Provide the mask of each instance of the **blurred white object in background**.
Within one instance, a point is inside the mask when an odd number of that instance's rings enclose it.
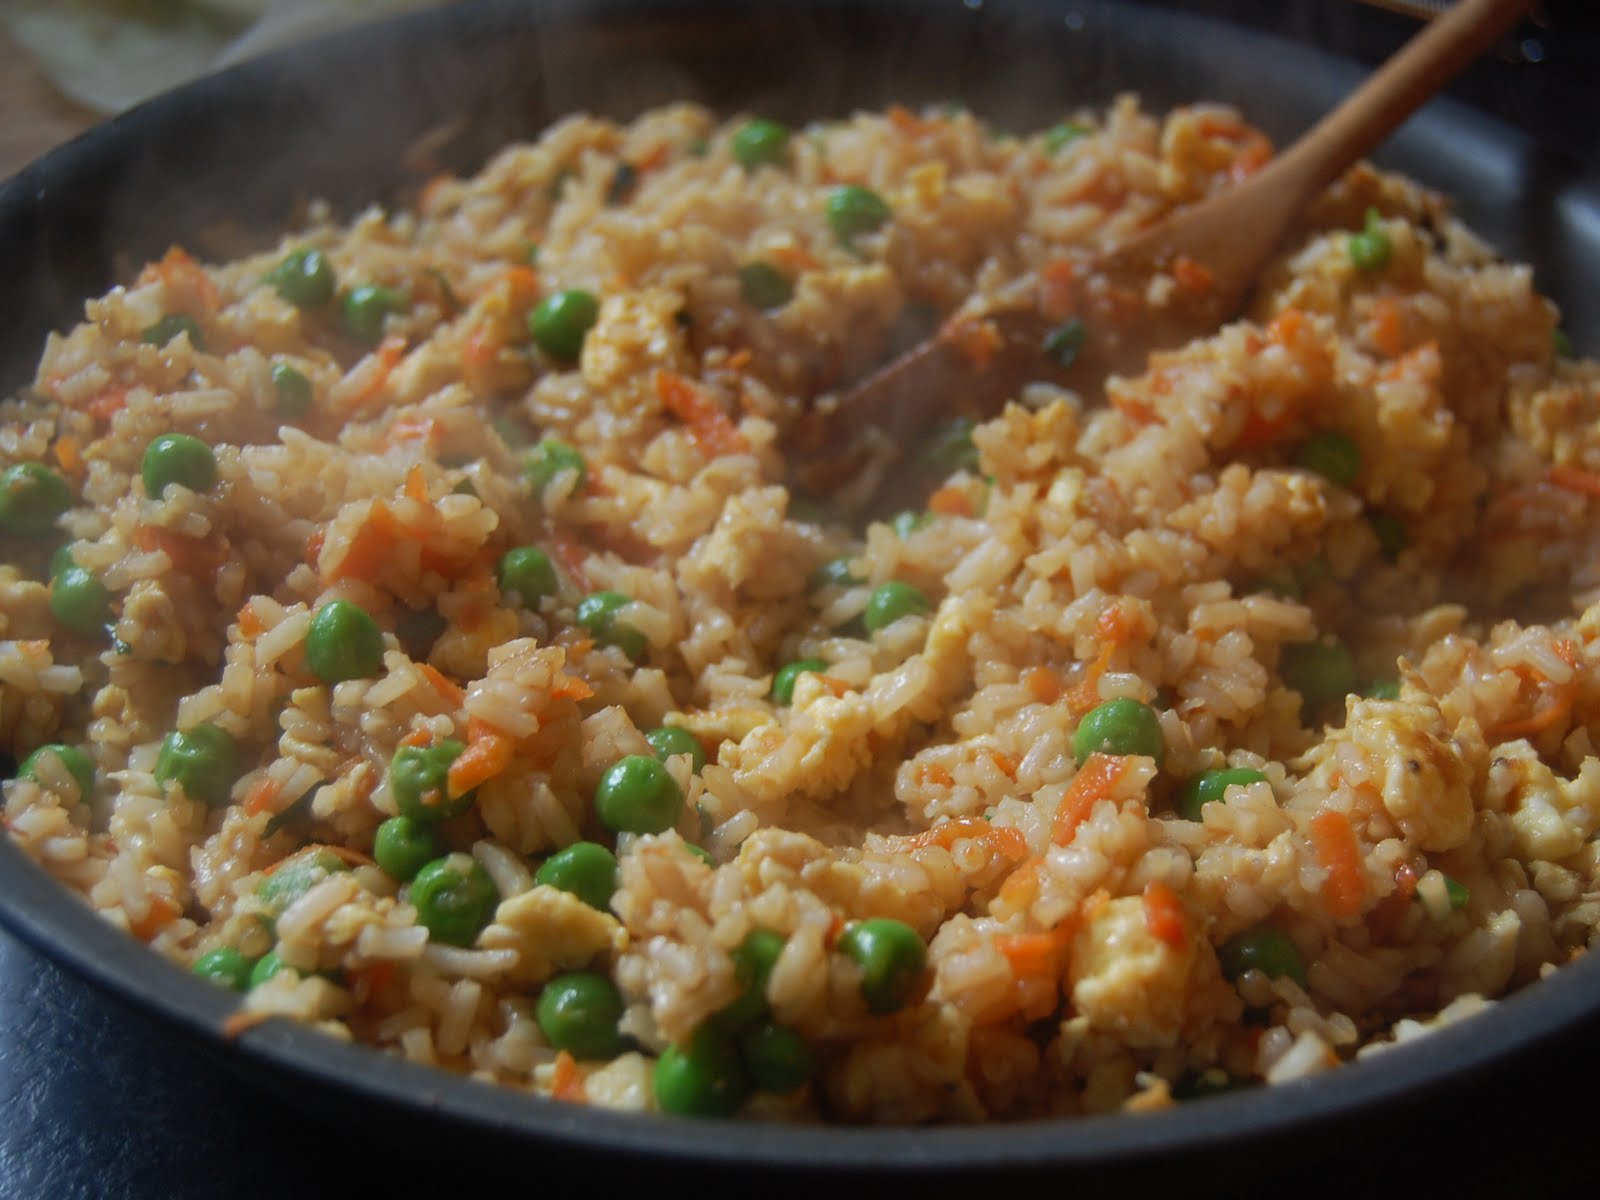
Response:
[[[34,57],[64,94],[101,113],[114,113],[208,71],[347,25],[442,0],[7,0],[0,4],[0,16],[17,42]]]

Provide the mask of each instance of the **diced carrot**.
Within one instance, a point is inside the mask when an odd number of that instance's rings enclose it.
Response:
[[[1030,666],[1021,672],[1020,681],[1034,699],[1040,703],[1051,704],[1055,702],[1062,696],[1063,682],[1058,672],[1047,666]]]
[[[330,582],[352,577],[369,582],[375,579],[391,559],[395,544],[404,532],[383,500],[374,500],[365,519],[352,537],[344,554],[325,575]]]
[[[564,672],[558,672],[551,691],[552,698],[579,701],[589,699],[595,694],[592,686],[581,677]]]
[[[1372,328],[1373,342],[1381,353],[1390,358],[1398,357],[1405,350],[1404,339],[1405,327],[1401,307],[1395,297],[1387,295],[1377,298],[1372,307]]]
[[[243,804],[244,809],[248,815],[255,815],[273,810],[281,789],[279,781],[269,776],[264,775],[247,791]]]
[[[1020,764],[1019,760],[1013,755],[992,749],[989,753],[990,759],[1003,774],[1014,780]]]
[[[1569,491],[1574,491],[1589,496],[1600,497],[1600,474],[1579,468],[1568,466],[1553,466],[1548,469],[1547,476],[1550,483]]]
[[[1143,905],[1147,928],[1154,937],[1177,949],[1182,949],[1188,942],[1188,913],[1177,893],[1166,882],[1152,881],[1146,885],[1143,894]]]
[[[432,686],[451,707],[458,708],[465,702],[466,694],[462,688],[429,663],[424,662],[417,664],[420,671]]]
[[[1415,892],[1420,873],[1411,863],[1402,863],[1394,871],[1395,888],[1372,908],[1368,915],[1367,924],[1373,938],[1379,942],[1387,942],[1392,936],[1400,920],[1409,909]]]
[[[1000,905],[1014,911],[1020,911],[1029,907],[1037,896],[1039,881],[1039,870],[1044,860],[1038,856],[1032,856],[1023,862],[1007,876],[1002,884],[997,897]]]
[[[949,787],[954,785],[954,778],[950,770],[942,764],[930,762],[924,762],[917,765],[912,774],[915,782],[919,784],[931,784],[935,786]]]
[[[991,366],[1004,344],[1003,337],[992,320],[962,316],[946,324],[940,334],[940,340],[953,348],[973,369],[984,370]]]
[[[1075,313],[1077,306],[1075,291],[1076,283],[1076,265],[1069,259],[1057,257],[1041,268],[1038,301],[1040,312],[1049,321],[1064,321]]]
[[[1124,757],[1096,752],[1091,754],[1073,778],[1060,804],[1052,826],[1052,841],[1057,845],[1067,845],[1071,843],[1080,825],[1088,818],[1099,801],[1109,796],[1124,775],[1128,760]]]
[[[927,504],[928,509],[937,514],[951,516],[970,517],[974,515],[973,505],[967,488],[959,484],[951,484],[937,490],[930,495]]]
[[[1145,426],[1155,423],[1158,418],[1158,414],[1154,407],[1142,399],[1119,387],[1108,389],[1108,395],[1113,407],[1135,426]]]
[[[1096,630],[1103,639],[1118,646],[1126,645],[1133,640],[1137,633],[1137,629],[1127,608],[1122,603],[1112,603],[1102,610],[1096,621]]]
[[[304,558],[307,563],[313,566],[317,565],[326,536],[326,527],[318,527],[307,539],[304,554]]]
[[[504,771],[513,757],[514,740],[475,717],[469,722],[467,747],[450,765],[447,778],[449,799],[457,799]]]
[[[1348,817],[1338,810],[1324,809],[1311,820],[1310,836],[1318,863],[1328,873],[1321,887],[1322,899],[1330,914],[1341,920],[1360,914],[1366,889],[1359,845]]]
[[[399,744],[405,746],[416,747],[429,745],[433,739],[432,733],[423,727],[411,731],[401,738]]]
[[[657,392],[664,409],[683,422],[698,447],[709,457],[740,453],[749,450],[748,443],[729,416],[721,411],[703,392],[675,373],[660,368],[655,375]]]
[[[1063,972],[1067,949],[1076,933],[1077,921],[1066,921],[1052,930],[1040,932],[996,935],[993,940],[995,948],[1006,957],[1014,976],[1047,979],[1058,978]]]
[[[220,293],[214,281],[183,248],[173,245],[160,261],[147,265],[140,277],[141,282],[159,281],[165,286],[184,293],[184,298],[196,300],[207,312],[214,312],[220,304]]]
[[[429,494],[425,471],[421,464],[415,464],[408,470],[404,486],[404,494],[408,498],[423,504],[429,503]]]
[[[837,698],[845,695],[852,691],[853,687],[845,680],[818,672],[811,675],[817,683],[826,688]]]
[[[77,438],[70,435],[63,435],[54,442],[53,453],[58,463],[67,475],[77,477],[83,473],[85,466],[80,445]]]
[[[389,427],[385,435],[386,445],[394,446],[407,442],[420,442],[430,448],[436,447],[442,439],[442,430],[438,422],[430,417],[419,417],[411,416],[396,420]]]
[[[1293,421],[1294,413],[1286,406],[1282,406],[1272,413],[1263,412],[1260,408],[1252,408],[1248,410],[1236,443],[1239,449],[1249,451],[1264,449],[1280,441],[1287,433]]]
[[[1272,341],[1283,346],[1291,346],[1300,339],[1306,326],[1305,314],[1299,309],[1291,307],[1285,309],[1276,316],[1269,325],[1267,331]]]
[[[1197,297],[1204,297],[1210,294],[1214,286],[1214,278],[1210,270],[1187,255],[1179,255],[1172,265],[1172,275],[1180,288]]]
[[[796,244],[776,247],[770,252],[771,257],[783,265],[796,272],[815,269],[821,264],[804,246]]]
[[[176,571],[198,578],[213,575],[227,558],[227,553],[214,534],[204,538],[194,538],[161,527],[141,524],[135,531],[135,542],[143,550],[165,552]]]
[[[553,1099],[571,1103],[586,1103],[586,1096],[583,1077],[573,1056],[566,1049],[558,1052],[553,1069],[550,1094]]]
[[[265,626],[260,617],[255,611],[251,602],[247,602],[238,613],[237,622],[241,636],[247,639],[253,639],[265,630]]]
[[[896,852],[909,852],[934,846],[950,849],[959,840],[979,840],[1014,861],[1020,861],[1028,856],[1026,840],[1020,831],[1011,827],[998,827],[981,818],[969,817],[949,821],[917,834],[897,836],[885,839],[890,850]]]
[[[155,893],[150,896],[148,905],[142,915],[130,919],[129,930],[139,941],[149,942],[181,915],[181,909],[176,902],[161,894]]]
[[[108,421],[125,407],[128,388],[118,385],[111,385],[92,396],[81,405],[82,411],[98,420]]]
[[[507,269],[504,278],[510,300],[516,307],[525,308],[531,305],[538,297],[540,290],[540,281],[537,273],[532,267],[525,265],[514,265]]]

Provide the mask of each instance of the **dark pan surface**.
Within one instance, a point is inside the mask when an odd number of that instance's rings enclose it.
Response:
[[[344,210],[397,194],[442,164],[467,170],[494,147],[580,105],[623,117],[666,99],[695,98],[728,110],[745,106],[797,121],[858,107],[959,98],[1003,124],[1034,129],[1067,108],[1136,88],[1153,108],[1195,98],[1231,100],[1281,140],[1293,135],[1359,77],[1356,67],[1246,30],[1128,4],[1009,0],[886,0],[849,4],[766,0],[759,8],[726,0],[645,6],[631,0],[505,1],[444,9],[262,62],[186,89],[99,128],[0,188],[0,387],[26,379],[47,330],[67,326],[90,297],[177,240],[205,254],[196,232],[219,224],[271,232],[308,196],[327,196]],[[561,1105],[444,1076],[286,1025],[267,1025],[226,1044],[217,1031],[232,1005],[226,994],[167,965],[103,922],[0,839],[0,919],[26,940],[119,996],[202,1039],[229,1065],[322,1115],[402,1139],[425,1129],[436,1152],[461,1159],[557,1143],[577,1153],[792,1170],[957,1171],[1074,1166],[1075,1185],[1176,1171],[1217,1171],[1219,1152],[1246,1144],[1263,1156],[1309,1130],[1327,1138],[1403,1100],[1416,1103],[1571,1031],[1600,1008],[1600,961],[1583,961],[1471,1022],[1311,1082],[1241,1094],[1146,1117],[940,1130],[798,1129],[634,1117]],[[1600,296],[1583,284],[1600,274],[1600,189],[1577,162],[1544,152],[1510,129],[1444,102],[1421,114],[1378,158],[1456,196],[1463,215],[1510,255],[1537,263],[1541,286],[1563,304],[1575,342],[1592,350],[1600,337]],[[443,131],[427,164],[406,153],[428,131]]]

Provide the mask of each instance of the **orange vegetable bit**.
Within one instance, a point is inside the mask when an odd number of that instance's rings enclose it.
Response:
[[[1404,315],[1398,300],[1392,296],[1384,295],[1374,301],[1371,311],[1373,343],[1381,353],[1390,358],[1398,358],[1405,350],[1405,328]]]
[[[255,611],[251,602],[247,602],[239,611],[237,618],[237,624],[241,636],[247,640],[252,640],[257,637],[265,630],[265,626],[260,617]]]
[[[554,1064],[550,1094],[553,1099],[571,1103],[586,1103],[586,1096],[583,1077],[574,1058],[567,1050],[558,1051]]]
[[[1059,979],[1064,972],[1069,947],[1076,932],[1077,921],[1069,920],[1048,931],[1029,933],[996,935],[993,940],[995,948],[1006,957],[1014,975],[1020,978]]]
[[[1172,265],[1173,278],[1181,289],[1194,296],[1202,298],[1210,294],[1214,286],[1214,279],[1210,270],[1187,255],[1179,255]]]
[[[1065,694],[1066,703],[1070,711],[1077,716],[1082,716],[1100,704],[1101,700],[1098,689],[1099,682],[1106,672],[1118,646],[1114,641],[1103,641],[1096,658],[1090,665],[1083,679]]]
[[[1097,752],[1090,755],[1074,777],[1058,809],[1052,828],[1052,841],[1057,845],[1067,845],[1071,843],[1079,827],[1089,816],[1098,802],[1110,796],[1125,774],[1128,759]]]
[[[1035,701],[1045,704],[1055,703],[1061,697],[1063,690],[1063,682],[1059,673],[1050,667],[1040,666],[1031,666],[1021,672],[1020,681]]]
[[[355,370],[367,370],[368,375],[360,389],[346,400],[344,415],[348,418],[359,418],[371,415],[381,408],[386,387],[395,369],[404,357],[407,347],[406,339],[399,335],[391,335],[384,338],[378,347]]]
[[[176,571],[197,578],[210,577],[226,560],[229,554],[215,534],[202,538],[193,538],[158,526],[140,525],[135,529],[135,543],[144,551],[160,551],[166,554]]]
[[[220,291],[209,275],[181,246],[171,246],[161,260],[146,265],[139,278],[140,283],[159,281],[168,289],[179,294],[168,300],[194,301],[207,313],[215,312],[220,305]]]
[[[748,452],[750,446],[731,418],[717,407],[705,393],[679,375],[663,369],[656,372],[655,381],[658,395],[664,409],[684,423],[697,446],[709,457]]]
[[[119,385],[111,385],[94,394],[79,405],[82,411],[100,421],[108,421],[125,407],[129,388]]]
[[[422,674],[451,708],[459,708],[465,702],[466,694],[462,688],[429,663],[424,662],[417,664]]]
[[[399,744],[403,746],[417,747],[429,745],[433,739],[430,730],[420,728],[411,731],[401,738]]]
[[[942,338],[951,346],[974,368],[983,370],[991,366],[998,354],[1004,348],[1004,339],[993,321],[963,316],[959,316],[946,325]]]
[[[151,894],[144,913],[129,919],[129,931],[142,942],[149,942],[181,915],[181,908],[176,902],[162,894]]]
[[[53,455],[65,474],[74,478],[80,477],[86,469],[81,447],[77,438],[70,435],[63,435],[55,441],[52,449]]]
[[[1038,304],[1042,315],[1052,321],[1064,321],[1076,313],[1077,305],[1075,290],[1077,269],[1071,259],[1053,259],[1040,271]]]
[[[358,1004],[366,1003],[385,992],[391,987],[398,975],[397,964],[388,960],[380,960],[350,969],[347,973],[347,982]]]
[[[1253,174],[1267,164],[1273,156],[1273,148],[1269,139],[1259,132],[1252,130],[1241,143],[1230,170],[1230,175],[1236,180],[1240,180]]]
[[[1547,473],[1548,481],[1558,487],[1592,497],[1600,497],[1600,474],[1579,468],[1568,466],[1552,466]]]
[[[1187,910],[1178,894],[1165,882],[1153,881],[1146,885],[1143,894],[1144,913],[1147,927],[1151,934],[1175,949],[1183,949],[1188,943],[1189,918]]]
[[[1002,911],[1018,912],[1027,909],[1038,896],[1039,870],[1044,862],[1040,856],[1031,856],[1026,859],[1005,878],[997,895],[997,908]]]
[[[281,792],[281,784],[276,780],[268,776],[263,776],[247,792],[242,805],[248,815],[258,815],[264,812],[275,811],[276,802]]]
[[[974,507],[967,488],[959,484],[952,484],[936,490],[928,499],[928,510],[940,515],[970,517],[975,515]]]
[[[385,444],[391,448],[412,442],[419,443],[430,450],[436,449],[443,439],[443,431],[438,422],[430,417],[409,416],[397,420],[391,424],[385,435]],[[424,486],[424,498],[426,498],[426,487]]]
[[[330,564],[324,574],[329,582],[350,578],[370,582],[376,579],[384,567],[391,561],[395,545],[406,536],[406,531],[383,501],[374,499],[366,517],[351,539],[342,556]]]
[[[595,693],[593,688],[584,678],[564,672],[558,672],[553,683],[551,694],[553,699],[569,699],[578,702],[591,698]]]
[[[1373,938],[1380,943],[1389,941],[1403,916],[1410,908],[1420,874],[1416,867],[1409,863],[1402,863],[1394,872],[1395,889],[1374,906],[1368,915],[1367,924]]]
[[[475,718],[468,722],[468,746],[450,765],[447,778],[447,793],[451,800],[458,799],[503,772],[512,760],[515,745],[514,740],[487,723]]]
[[[1329,913],[1337,919],[1347,919],[1359,915],[1366,892],[1366,887],[1360,848],[1348,816],[1336,810],[1324,809],[1311,820],[1310,836],[1317,863],[1328,873],[1321,887],[1321,895]]]
[[[920,785],[931,784],[935,786],[950,787],[954,785],[954,778],[950,770],[942,764],[930,762],[924,762],[919,764],[912,770],[912,777],[914,782]]]
[[[911,852],[933,846],[949,849],[962,840],[978,840],[1013,861],[1020,862],[1028,856],[1028,846],[1022,832],[1012,827],[995,827],[982,818],[968,817],[949,821],[917,834],[897,836],[885,839],[887,849],[893,852]]]

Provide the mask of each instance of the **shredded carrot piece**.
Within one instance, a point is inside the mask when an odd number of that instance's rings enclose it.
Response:
[[[1066,693],[1065,699],[1069,710],[1076,715],[1081,716],[1097,706],[1100,702],[1098,687],[1100,680],[1107,670],[1117,647],[1116,643],[1108,640],[1103,642],[1095,660],[1090,665],[1083,679]]]
[[[1252,130],[1243,141],[1235,157],[1230,173],[1236,181],[1256,172],[1272,158],[1273,150],[1270,140],[1257,131]]]
[[[700,390],[679,375],[665,370],[657,370],[655,378],[656,386],[663,408],[683,422],[697,446],[709,457],[746,452],[750,447],[733,421]]]
[[[1328,874],[1321,887],[1323,901],[1331,915],[1340,919],[1358,916],[1366,890],[1359,845],[1348,817],[1340,811],[1328,809],[1318,813],[1311,821],[1310,836],[1318,863]]]
[[[1020,861],[1028,856],[1026,840],[1020,831],[1011,827],[998,827],[981,818],[969,817],[949,821],[917,834],[887,838],[888,849],[895,852],[911,852],[933,846],[949,849],[961,840],[979,840],[1014,861]]]
[[[1047,979],[1060,977],[1063,972],[1067,951],[1077,931],[1078,921],[1069,919],[1049,931],[1029,933],[996,935],[993,940],[995,948],[1006,957],[1014,976]]]
[[[1153,936],[1175,948],[1182,949],[1188,942],[1188,915],[1181,899],[1169,885],[1160,881],[1152,881],[1146,885],[1143,894],[1143,905],[1147,928]]]
[[[845,695],[853,690],[852,686],[846,681],[817,671],[811,675],[818,684],[826,688],[837,698]]]
[[[930,784],[946,787],[953,786],[954,782],[953,776],[949,769],[942,764],[929,762],[925,762],[917,765],[913,772],[913,779],[919,784]]]
[[[407,346],[405,338],[398,335],[392,335],[384,338],[376,350],[371,353],[375,363],[370,377],[361,389],[350,401],[347,407],[349,416],[356,417],[368,414],[375,409],[394,370],[404,356]]]
[[[928,509],[939,515],[970,517],[974,515],[972,501],[967,489],[959,484],[952,484],[941,488],[932,493],[927,502]]]
[[[438,422],[431,417],[406,417],[397,420],[391,424],[386,433],[385,440],[390,447],[409,441],[420,442],[430,447],[435,447],[442,439],[443,432]],[[426,499],[425,489],[422,499]]]
[[[85,467],[78,439],[70,435],[63,435],[56,440],[53,447],[53,452],[57,462],[68,475],[75,477],[81,475]]]
[[[243,807],[247,814],[254,815],[273,810],[277,799],[281,791],[281,784],[269,776],[262,776],[248,791],[243,802]]]
[[[512,759],[514,748],[514,740],[475,717],[468,724],[468,746],[450,765],[447,778],[447,789],[450,800],[457,799],[504,771]]]
[[[1008,875],[1002,884],[997,897],[1002,906],[1018,911],[1028,908],[1037,896],[1039,879],[1038,872],[1044,861],[1041,856],[1030,856]]]
[[[128,388],[118,385],[112,385],[97,393],[84,402],[81,407],[84,412],[98,420],[108,421],[125,407]]]
[[[635,164],[638,171],[642,174],[659,168],[667,162],[671,154],[671,147],[663,141],[642,157]]]
[[[992,320],[961,317],[947,324],[941,334],[941,340],[953,347],[972,367],[982,371],[991,366],[1003,345],[1003,338]]]
[[[316,565],[326,538],[326,529],[320,526],[308,537],[304,553],[304,560],[312,566]]]
[[[1306,326],[1306,315],[1299,309],[1291,307],[1285,309],[1275,317],[1269,325],[1267,331],[1272,341],[1280,345],[1289,346],[1299,340]]]
[[[412,747],[425,746],[431,743],[432,735],[429,730],[420,728],[411,731],[401,738],[399,744]]]
[[[886,117],[899,133],[908,137],[919,137],[927,130],[928,124],[903,105],[895,104],[886,109]]]
[[[152,939],[181,915],[181,909],[177,903],[165,896],[158,893],[152,895],[144,913],[139,917],[130,919],[129,926],[130,932],[141,941],[148,942]]]
[[[1038,302],[1041,313],[1049,321],[1063,321],[1074,314],[1077,306],[1075,294],[1076,278],[1076,266],[1070,259],[1058,258],[1047,263],[1040,273],[1039,294]]]
[[[1589,496],[1600,497],[1600,474],[1569,466],[1553,466],[1546,472],[1549,482],[1566,490],[1578,492]]]
[[[1001,772],[1014,780],[1020,763],[1016,757],[1007,753],[995,750],[990,750],[989,755],[990,759]]]
[[[196,577],[213,575],[227,558],[227,553],[214,535],[203,538],[194,538],[156,526],[140,525],[135,532],[135,542],[142,549],[148,551],[158,550],[166,554],[176,571]]]
[[[1210,270],[1187,255],[1179,255],[1172,265],[1172,274],[1179,287],[1197,297],[1203,297],[1210,294],[1214,286],[1214,278]]]
[[[1052,704],[1062,696],[1063,682],[1058,672],[1047,666],[1033,666],[1024,669],[1021,673],[1020,680],[1033,698],[1040,703]]]
[[[429,495],[426,474],[421,464],[415,464],[408,470],[404,486],[404,493],[407,498],[425,504],[429,502]]]
[[[567,1050],[558,1051],[554,1064],[550,1095],[554,1099],[572,1103],[586,1103],[586,1097],[583,1077],[574,1058]]]
[[[1502,723],[1493,729],[1492,734],[1495,741],[1538,734],[1569,715],[1576,699],[1577,689],[1575,681],[1556,690],[1552,701],[1528,717]]]
[[[595,693],[591,685],[581,677],[564,672],[558,672],[551,693],[552,698],[579,701],[591,698]]]
[[[748,367],[753,360],[753,355],[749,347],[741,347],[728,356],[727,363],[728,370],[741,371]]]
[[[141,282],[159,281],[165,286],[188,293],[188,297],[198,301],[208,313],[219,308],[220,293],[214,281],[183,248],[173,245],[160,261],[147,265],[140,277]]]
[[[1079,826],[1089,817],[1098,801],[1109,796],[1126,771],[1127,758],[1096,752],[1092,753],[1073,778],[1056,814],[1052,828],[1052,841],[1058,845],[1067,845],[1071,843]]]
[[[1405,329],[1401,307],[1395,297],[1386,295],[1377,299],[1372,306],[1373,340],[1380,352],[1391,358],[1397,358],[1404,350],[1404,339]]]
[[[262,1011],[239,1009],[230,1014],[223,1022],[221,1029],[222,1034],[225,1039],[231,1040],[254,1028],[271,1020],[275,1014]]]
[[[351,539],[344,555],[326,576],[330,582],[348,578],[354,578],[369,582],[376,578],[391,558],[394,545],[405,532],[383,501],[374,499],[366,518]]]
[[[1250,451],[1263,449],[1278,442],[1284,437],[1292,423],[1294,415],[1286,406],[1268,414],[1257,408],[1251,408],[1247,414],[1236,443],[1241,450]]]
[[[462,688],[429,663],[418,663],[418,668],[431,685],[451,707],[459,707],[465,702],[466,694]]]
[[[253,639],[265,630],[264,624],[259,616],[255,611],[251,602],[247,602],[240,610],[237,617],[237,622],[241,636],[247,639]]]
[[[781,264],[788,267],[793,271],[815,270],[821,263],[802,245],[786,245],[774,248],[770,255]]]

